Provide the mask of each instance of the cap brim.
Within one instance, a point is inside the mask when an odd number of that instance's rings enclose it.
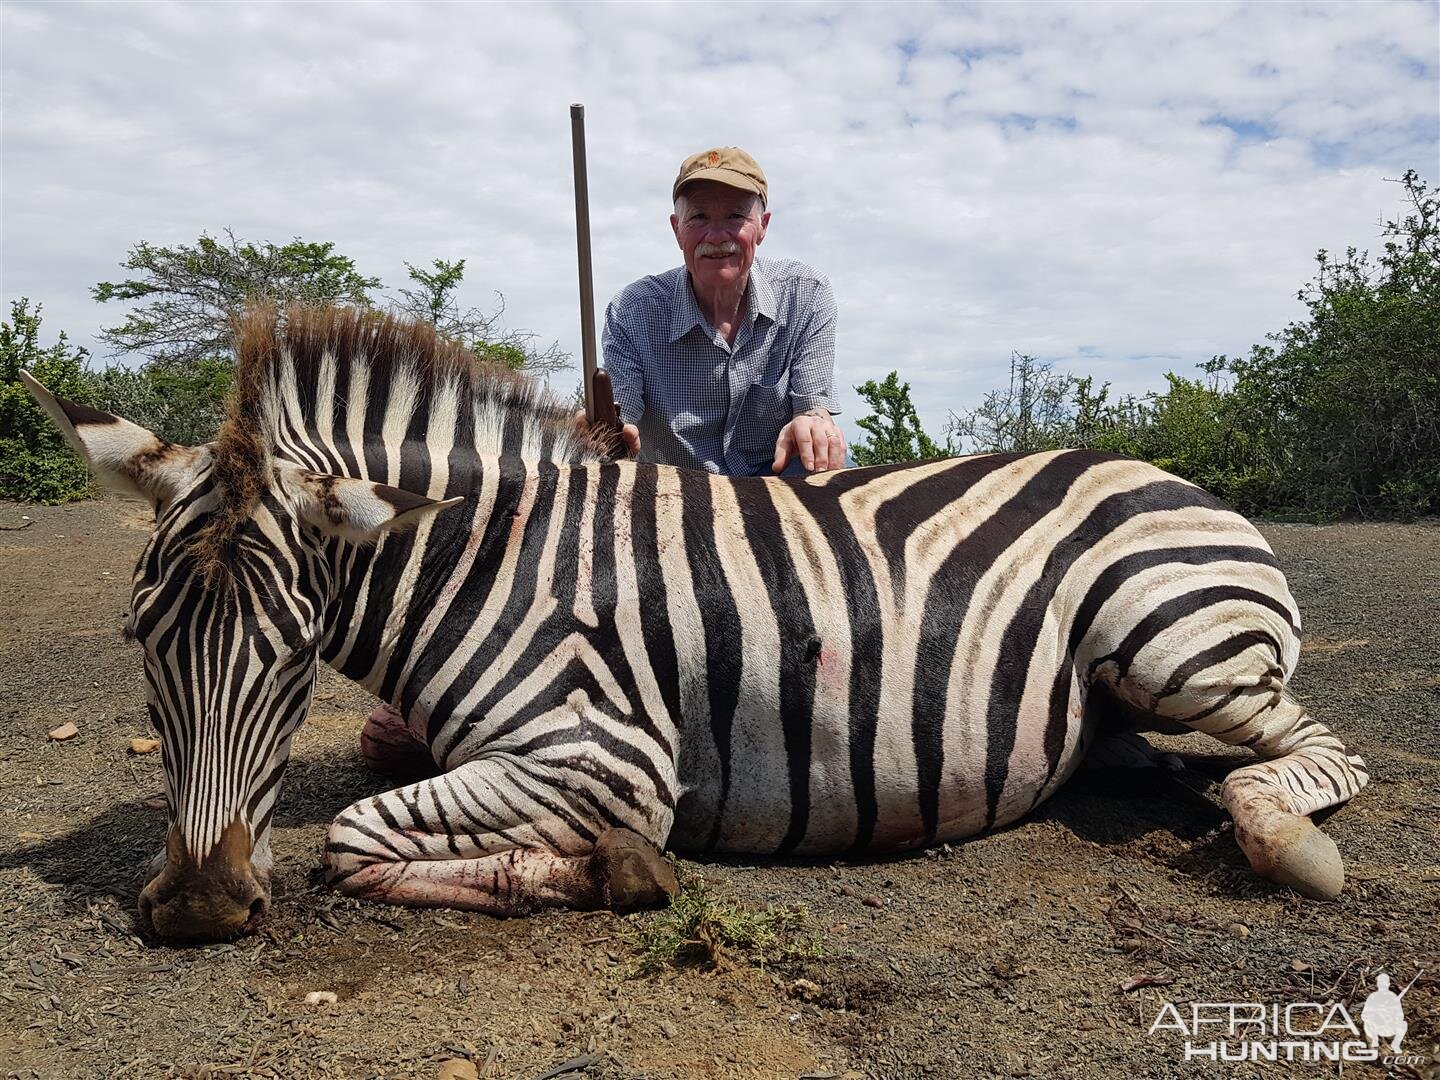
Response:
[[[760,196],[763,202],[767,198],[756,182],[740,173],[729,169],[716,167],[698,170],[676,185],[672,194],[672,200],[687,186],[698,181],[715,181]]]

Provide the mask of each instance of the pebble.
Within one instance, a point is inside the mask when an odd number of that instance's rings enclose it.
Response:
[[[810,980],[803,978],[796,978],[791,985],[791,994],[807,1001],[813,1001],[819,998],[822,991],[820,985]]]
[[[324,1004],[332,1005],[337,1003],[337,996],[334,992],[328,991],[313,991],[306,994],[305,999],[305,1003],[310,1006],[318,1006]]]
[[[437,1080],[478,1080],[478,1071],[474,1063],[466,1059],[448,1059],[441,1062],[437,1074]]]
[[[129,749],[131,753],[137,754],[148,754],[153,752],[158,749],[160,745],[160,741],[154,738],[138,737],[129,739]]]
[[[875,908],[884,908],[884,902],[879,896],[869,895],[862,898],[862,904],[868,907]]]
[[[1250,936],[1250,930],[1246,925],[1237,922],[1227,923],[1226,930],[1232,936],[1243,940]]]
[[[67,722],[47,732],[50,740],[60,742],[67,741],[77,736],[79,732],[77,726],[72,722]]]
[[[659,1026],[661,1031],[665,1038],[672,1039],[676,1036],[677,1030],[674,1024],[668,1020],[661,1020]]]

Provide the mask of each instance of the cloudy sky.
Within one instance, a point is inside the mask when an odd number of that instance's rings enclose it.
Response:
[[[1398,209],[1397,186],[1383,182],[1411,167],[1439,181],[1440,64],[1436,2],[1297,4],[488,4],[6,3],[3,13],[3,301],[26,295],[45,304],[46,327],[105,353],[93,336],[123,313],[88,299],[137,241],[176,244],[227,228],[252,241],[328,240],[392,288],[404,282],[403,261],[465,258],[469,303],[505,293],[508,321],[579,354],[568,103],[587,104],[597,303],[602,305],[629,280],[679,264],[667,220],[669,187],[684,155],[717,144],[739,144],[758,157],[770,178],[774,219],[762,253],[806,260],[832,277],[841,311],[836,377],[851,430],[859,402],[852,385],[898,368],[932,429],[1003,381],[1012,349],[1139,393],[1219,352],[1240,353],[1302,311],[1294,293],[1310,277],[1316,248],[1378,247],[1378,221]]]

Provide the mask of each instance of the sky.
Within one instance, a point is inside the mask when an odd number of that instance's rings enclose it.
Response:
[[[715,145],[741,145],[760,161],[770,181],[772,222],[760,254],[803,260],[830,277],[840,310],[835,377],[848,434],[865,410],[853,386],[898,369],[931,432],[1005,382],[1012,350],[1139,394],[1219,353],[1238,354],[1304,313],[1296,293],[1313,274],[1316,249],[1380,248],[1380,221],[1401,209],[1397,179],[1407,168],[1440,182],[1440,5],[1423,0],[1365,3],[933,4],[5,3],[0,8],[3,54],[0,299],[43,302],[47,343],[60,330],[104,360],[97,331],[122,320],[123,309],[91,300],[90,286],[123,276],[119,265],[135,243],[180,244],[229,228],[248,241],[328,240],[393,291],[405,283],[405,264],[465,258],[463,302],[487,308],[503,292],[507,327],[530,330],[576,355],[577,372],[558,379],[567,392],[578,382],[579,324],[568,104],[585,103],[597,308],[630,281],[681,263],[668,221],[670,187],[683,157]]]

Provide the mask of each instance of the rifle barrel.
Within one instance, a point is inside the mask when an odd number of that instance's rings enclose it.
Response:
[[[580,295],[582,360],[587,421],[593,424],[596,417],[594,378],[597,365],[589,211],[583,104],[575,103],[570,106]]]

